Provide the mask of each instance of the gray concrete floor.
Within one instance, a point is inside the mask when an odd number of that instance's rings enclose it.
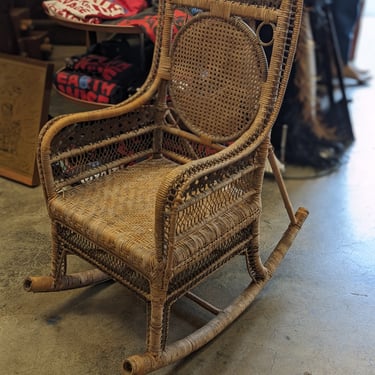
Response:
[[[249,309],[227,330],[204,348],[182,361],[156,372],[160,374],[197,375],[204,374],[273,375],[375,375],[375,223],[374,202],[375,180],[372,162],[375,156],[374,96],[375,81],[367,86],[348,90],[356,140],[343,160],[343,165],[335,172],[319,178],[285,180],[294,204],[308,207],[311,213],[293,246],[273,278]],[[125,356],[142,351],[144,343],[145,305],[129,291],[117,284],[104,284],[90,288],[52,294],[30,294],[22,290],[24,276],[48,273],[50,244],[49,223],[40,187],[31,188],[0,178],[0,373],[7,375],[35,374],[42,375],[116,375]],[[263,257],[274,246],[287,224],[287,218],[272,178],[265,181],[262,233]],[[200,287],[200,291],[214,302],[225,304],[248,283],[248,277],[243,263],[238,259],[216,275],[212,281]],[[203,324],[209,315],[184,300],[176,303],[172,311],[171,340],[181,336]],[[375,70],[374,53],[375,18],[366,17],[362,29],[357,61],[358,65]],[[70,111],[53,94],[51,111]],[[306,176],[311,171],[287,168],[287,175]],[[73,273],[79,265],[78,261],[71,266]]]

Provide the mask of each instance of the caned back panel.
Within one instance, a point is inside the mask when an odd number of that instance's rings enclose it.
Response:
[[[235,139],[249,128],[257,113],[262,89],[262,85],[266,78],[267,70],[267,64],[264,52],[253,30],[244,22],[237,18],[222,19],[205,13],[193,18],[177,35],[172,47],[170,94],[173,105],[186,127],[194,133],[217,142],[227,142]]]

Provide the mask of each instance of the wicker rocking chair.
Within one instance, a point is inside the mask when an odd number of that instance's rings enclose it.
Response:
[[[148,79],[135,96],[118,105],[95,111],[61,116],[48,122],[41,132],[38,161],[41,179],[52,224],[52,268],[50,276],[28,277],[23,284],[26,290],[35,292],[58,291],[85,286],[112,279],[131,289],[144,299],[148,308],[147,345],[145,353],[128,357],[123,362],[123,374],[143,374],[165,366],[184,357],[200,348],[221,332],[245,310],[268,281],[288,250],[308,213],[304,208],[293,211],[270,146],[269,135],[283,99],[297,42],[302,10],[302,0],[261,0],[247,1],[205,0],[164,0],[159,2],[159,23],[153,63]],[[262,263],[259,250],[259,229],[264,169],[268,156],[290,219],[290,224],[266,262]],[[243,255],[250,275],[250,285],[226,308],[220,311],[190,291],[236,255]],[[171,305],[182,296],[186,296],[217,314],[204,327],[175,343],[167,343],[168,322]],[[201,13],[186,20],[186,24],[175,33],[174,8],[193,7],[203,9]],[[71,274],[67,273],[67,255],[75,255],[96,266],[94,270]]]

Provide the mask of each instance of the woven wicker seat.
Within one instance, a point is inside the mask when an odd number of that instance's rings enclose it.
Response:
[[[144,299],[149,310],[146,353],[127,357],[122,365],[124,373],[147,373],[180,359],[203,346],[222,331],[246,309],[270,278],[289,248],[308,213],[302,207],[294,213],[270,146],[269,135],[282,102],[298,38],[302,7],[301,0],[240,1],[236,2],[207,0],[165,0],[159,2],[159,24],[152,67],[147,81],[133,97],[119,105],[95,111],[61,116],[48,122],[41,131],[38,155],[39,171],[52,224],[52,268],[50,276],[28,277],[24,285],[26,290],[35,292],[67,290],[113,279],[134,291]],[[259,237],[262,185],[267,157],[273,169],[290,220],[290,224],[265,264],[260,260]],[[244,255],[250,276],[249,285],[233,303],[223,310],[217,309],[190,291],[236,255]],[[201,329],[174,343],[167,343],[168,322],[171,305],[182,296],[187,296],[217,315]],[[181,6],[200,8],[204,12],[186,19],[186,23],[176,34],[173,21],[174,9]],[[95,269],[73,274],[67,272],[67,255],[76,255],[95,265]]]

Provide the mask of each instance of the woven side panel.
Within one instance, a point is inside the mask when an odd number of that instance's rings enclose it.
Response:
[[[144,106],[136,110],[117,117],[113,117],[106,119],[83,122],[76,123],[62,129],[60,133],[56,135],[51,143],[51,150],[53,150],[53,154],[61,153],[70,150],[75,147],[82,147],[89,144],[95,144],[105,139],[117,137],[129,131],[144,127],[152,124],[155,116],[155,109],[150,106]]]
[[[78,255],[90,263],[98,267],[124,285],[137,292],[145,298],[149,298],[150,287],[149,286],[149,281],[141,274],[127,265],[119,258],[99,247],[97,245],[81,235],[67,227],[57,222],[56,238],[61,247],[63,247],[69,253]]]
[[[70,183],[76,183],[99,174],[103,174],[112,169],[152,154],[153,138],[153,123],[156,111],[151,107],[143,107],[138,110],[118,117],[100,120],[75,123],[65,128],[55,136],[51,145],[53,152],[51,165],[54,179],[57,184],[56,190]]]
[[[260,194],[262,186],[264,170],[264,163],[268,152],[269,142],[264,142],[254,153],[225,164],[218,168],[208,170],[189,168],[185,174],[180,174],[173,184],[174,188],[169,190],[167,196],[159,203],[163,205],[161,209],[164,213],[159,219],[163,229],[157,234],[162,243],[161,248],[162,252],[161,257],[167,256],[168,252],[173,257],[175,266],[181,263],[191,255],[198,252],[201,242],[204,246],[210,241],[205,239],[204,226],[212,221],[211,235],[216,238],[225,233],[225,226],[220,225],[215,229],[215,219],[220,218],[225,207],[228,213],[233,213],[234,217],[226,218],[229,225],[240,223],[252,215],[249,209],[252,204],[260,205]],[[176,246],[174,242],[181,240],[184,236],[188,238],[193,233],[198,236],[202,235],[202,239],[186,249],[181,246]],[[207,159],[207,168],[211,167],[209,162],[220,162],[213,157]],[[190,182],[189,173],[198,174]],[[234,207],[243,207],[245,211],[238,209],[234,210]],[[200,168],[205,166],[196,164]],[[215,157],[223,153],[217,153]],[[204,257],[204,251],[200,254]]]
[[[114,139],[110,142],[102,145],[97,145],[93,150],[91,147],[85,152],[73,153],[52,163],[52,167],[54,178],[57,183],[61,182],[65,185],[71,178],[73,183],[91,180],[96,177],[101,176],[114,170],[133,161],[152,154],[153,135],[152,131],[138,135],[134,133],[133,137],[126,139]]]
[[[243,174],[239,173],[240,167],[238,171],[232,171],[238,175],[226,183],[222,183],[223,179],[222,171],[218,171],[215,175],[212,175],[207,178],[198,179],[183,199],[186,199],[186,203],[180,206],[177,216],[176,223],[176,234],[177,238],[181,235],[186,236],[190,231],[199,230],[205,222],[217,217],[222,218],[225,213],[231,212],[231,208],[239,203],[244,207],[253,202],[258,202],[260,191],[260,181],[255,178],[258,172],[254,169],[250,168],[246,171],[242,169]],[[242,213],[238,212],[238,215],[246,217],[251,213]],[[229,226],[233,223],[228,223]]]
[[[242,230],[233,235],[229,235],[209,245],[210,251],[206,252],[207,256],[202,257],[194,262],[190,262],[189,267],[175,273],[175,275],[171,280],[169,286],[168,294],[170,294],[170,301],[175,300],[181,294],[197,285],[203,281],[213,272],[228,262],[230,259],[248,249],[252,239],[252,224],[242,227]]]

